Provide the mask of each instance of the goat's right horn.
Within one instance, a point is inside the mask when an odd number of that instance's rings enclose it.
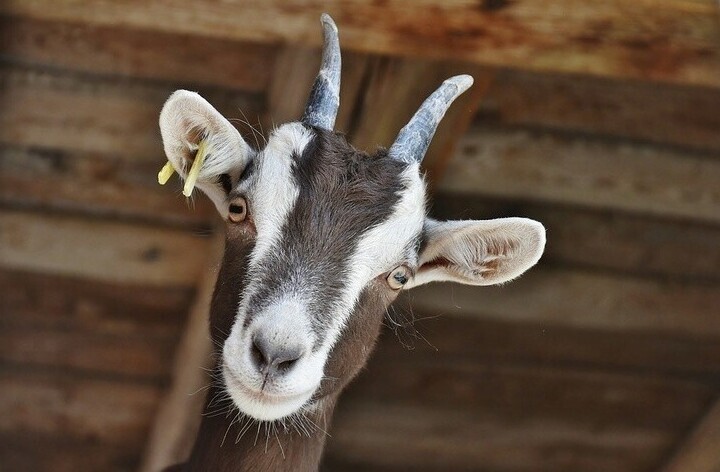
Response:
[[[324,40],[321,68],[311,90],[303,117],[302,122],[308,125],[315,126],[329,130],[333,130],[339,107],[339,96],[341,69],[341,57],[337,27],[331,17],[324,12],[321,16]]]
[[[390,157],[407,163],[416,162],[421,162],[429,146],[436,129],[452,102],[473,84],[473,78],[468,75],[458,75],[444,81],[442,85],[426,99],[407,125],[401,130],[388,152]]]

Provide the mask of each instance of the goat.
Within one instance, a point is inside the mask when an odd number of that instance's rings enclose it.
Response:
[[[537,263],[545,246],[545,229],[540,223],[520,217],[478,221],[437,221],[426,216],[426,187],[419,167],[439,122],[454,99],[472,85],[472,77],[463,74],[446,80],[420,107],[389,149],[380,149],[370,155],[353,148],[342,135],[333,131],[339,104],[341,58],[337,27],[326,13],[321,18],[324,36],[322,64],[300,121],[283,124],[271,132],[264,149],[253,149],[224,117],[195,92],[176,90],[164,105],[159,119],[165,153],[173,169],[188,183],[198,186],[213,202],[226,223],[226,246],[210,309],[210,330],[217,362],[200,429],[188,462],[172,470],[253,471],[311,471],[319,468],[328,425],[341,392],[365,364],[377,339],[385,311],[400,292],[432,281],[450,281],[474,285],[506,283]]]

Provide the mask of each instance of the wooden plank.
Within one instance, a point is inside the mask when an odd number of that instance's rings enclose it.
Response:
[[[454,149],[456,143],[463,135],[478,108],[492,78],[492,73],[468,65],[435,63],[424,61],[384,58],[373,61],[369,66],[366,87],[358,98],[353,126],[349,131],[353,145],[372,153],[379,147],[390,147],[401,129],[415,113],[424,99],[432,93],[447,78],[462,73],[468,73],[475,76],[475,84],[452,105],[439,126],[423,162],[424,169],[435,179],[439,177]]]
[[[173,179],[164,187],[158,185],[156,176],[162,161],[152,162],[138,162],[121,155],[107,155],[92,153],[0,146],[0,202],[8,206],[47,211],[59,211],[86,214],[96,217],[120,218],[157,224],[179,225],[205,228],[209,227],[216,214],[215,208],[207,198],[188,200],[180,195],[181,185],[178,179]]]
[[[224,234],[219,231],[212,243],[212,251],[208,268],[198,282],[198,294],[192,306],[182,337],[176,349],[172,375],[172,384],[162,401],[155,418],[140,470],[148,472],[153,472],[184,461],[189,457],[201,420],[205,397],[204,387],[209,384],[208,370],[213,368],[211,352],[212,346],[209,335],[209,311],[224,246]]]
[[[554,0],[550,3],[493,1],[484,1],[479,4],[458,0],[425,3],[422,8],[408,8],[405,1],[393,0],[377,3],[337,1],[314,5],[299,1],[225,3],[166,1],[161,4],[132,0],[121,2],[97,2],[92,5],[69,3],[58,4],[49,0],[11,0],[3,4],[1,12],[32,18],[138,28],[271,43],[286,42],[319,45],[318,19],[322,10],[331,13],[340,26],[344,48],[367,52],[456,59],[500,66],[679,82],[717,87],[720,82],[720,26],[717,21],[715,3],[706,0],[626,2],[619,0],[581,4],[573,0]]]
[[[92,278],[104,281],[142,285],[190,286],[197,280],[207,255],[208,241],[181,231],[155,227],[105,222],[58,216],[41,215],[24,212],[1,211],[0,216],[0,267],[23,270]]]
[[[366,402],[354,404],[337,415],[333,436],[328,440],[327,461],[336,467],[329,470],[346,470],[345,464],[354,464],[361,470],[379,470],[383,469],[439,471],[450,470],[458,471],[489,470],[535,471],[539,470],[566,471],[606,471],[629,472],[648,469],[653,463],[655,455],[667,448],[673,436],[667,432],[648,431],[641,428],[579,427],[550,420],[543,421],[536,419],[492,420],[472,411],[462,411],[439,405],[416,408],[390,403]]]
[[[669,462],[662,468],[662,472],[683,472],[687,471],[698,472],[712,472],[720,469],[720,451],[717,446],[720,441],[720,402],[716,402],[701,419],[687,439],[683,441],[680,447],[673,455]]]
[[[289,45],[282,48],[277,55],[268,94],[269,116],[274,124],[279,124],[290,121],[296,121],[302,116],[312,85],[319,70],[321,55],[321,49]],[[355,116],[368,70],[378,58],[343,50],[340,95],[340,107],[334,129],[341,132],[349,133]]]
[[[510,198],[530,199],[675,217],[716,223],[720,222],[720,190],[716,184],[720,179],[720,162],[715,154],[701,155],[620,141],[600,140],[557,133],[526,130],[475,128],[465,137],[440,186],[443,191],[481,194]]]
[[[641,332],[629,332],[618,329],[584,328],[550,325],[541,321],[517,323],[510,320],[502,320],[474,317],[437,316],[437,311],[416,302],[409,309],[401,303],[394,304],[389,315],[394,322],[387,321],[386,325],[395,327],[394,331],[385,333],[378,348],[379,363],[383,359],[401,359],[405,362],[471,362],[487,367],[503,367],[534,366],[540,370],[550,367],[569,370],[600,371],[640,377],[671,377],[701,381],[714,381],[720,373],[720,340],[701,340],[691,336],[684,336],[673,333]]]
[[[118,284],[80,278],[4,270],[0,271],[0,326],[4,330],[53,330],[61,332],[70,332],[90,336],[125,338],[164,338],[177,336],[185,316],[185,312],[193,297],[193,290],[185,288]]]
[[[5,16],[0,18],[0,41],[3,45],[1,53],[4,60],[19,63],[36,64],[97,74],[116,75],[166,81],[175,84],[181,83],[219,86],[256,92],[262,92],[267,88],[274,59],[275,48],[265,45],[180,34],[171,34],[150,30],[132,29],[75,23],[44,21]]]
[[[410,352],[393,356],[383,346],[396,340],[385,338],[366,370],[349,389],[339,406],[329,444],[328,459],[363,464],[369,469],[383,467],[412,469],[421,465],[431,470],[476,470],[480,463],[489,470],[611,470],[624,471],[647,470],[672,447],[681,432],[715,395],[713,385],[685,380],[583,369],[560,369],[552,365],[504,365],[440,352],[432,357]]]
[[[152,415],[160,398],[161,389],[155,385],[123,382],[77,377],[47,372],[34,372],[24,369],[20,372],[3,369],[0,374],[3,387],[0,391],[0,432],[42,434],[93,441],[99,443],[140,449],[144,442]]]
[[[0,433],[0,462],[5,470],[45,472],[75,472],[79,470],[86,471],[129,472],[137,469],[138,455],[134,448],[125,446],[116,446],[109,444],[97,444],[90,440],[79,440],[49,435],[37,434]]]
[[[605,329],[630,332],[648,332],[692,336],[704,340],[716,339],[720,333],[720,320],[715,314],[715,307],[720,306],[720,292],[715,285],[701,284],[695,285],[606,275],[582,271],[546,267],[545,269],[537,268],[507,286],[493,287],[451,286],[447,284],[434,284],[412,290],[409,295],[411,301],[430,314],[475,317],[521,323],[541,323],[547,327],[560,326],[590,329]]]
[[[25,146],[125,156],[129,161],[145,160],[160,165],[165,160],[157,124],[160,108],[175,87],[111,78],[101,78],[61,72],[48,72],[33,68],[8,67],[0,67],[0,143],[15,146]],[[262,107],[260,96],[243,93],[236,93],[210,89],[199,89],[201,93],[229,118],[239,117],[242,109],[248,117],[254,117]]]
[[[720,230],[717,226],[686,221],[652,218],[609,211],[589,210],[583,208],[545,205],[524,200],[506,200],[440,192],[431,199],[433,216],[440,219],[481,219],[514,216],[523,216],[541,220],[548,230],[550,241],[543,256],[544,263],[593,269],[692,282],[706,281],[712,283],[720,283],[720,247],[717,243],[720,238]]]
[[[91,335],[79,333],[45,329],[33,331],[3,328],[0,334],[0,362],[24,369],[45,369],[63,372],[73,372],[78,374],[120,376],[127,378],[150,380],[158,382],[168,377],[176,336],[144,338]]]
[[[713,89],[631,81],[621,81],[573,75],[544,74],[518,70],[501,70],[489,90],[487,99],[483,101],[479,114],[480,123],[569,130],[587,134],[616,136],[684,147],[690,149],[720,151],[720,117],[716,111],[720,108],[720,91]]]

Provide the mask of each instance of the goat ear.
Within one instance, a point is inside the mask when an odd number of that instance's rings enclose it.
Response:
[[[255,153],[244,140],[235,127],[204,99],[197,93],[179,89],[171,95],[164,105],[160,114],[159,123],[165,152],[170,163],[184,181],[187,177],[201,141],[205,140],[207,154],[203,162],[195,185],[199,188],[212,200],[223,217],[227,216],[226,200],[229,191],[238,180],[244,169]]]
[[[522,218],[504,218],[484,221],[456,221],[440,222],[429,219],[425,221],[426,243],[420,255],[420,262],[416,275],[406,284],[408,288],[435,281],[451,281],[473,285],[491,285],[503,283],[515,278],[537,263],[543,252],[545,244],[545,228],[538,221]]]

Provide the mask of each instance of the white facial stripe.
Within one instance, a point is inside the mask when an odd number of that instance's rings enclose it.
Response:
[[[257,174],[253,180],[254,186],[251,205],[257,232],[257,241],[250,260],[250,268],[254,267],[281,238],[281,230],[289,214],[296,202],[299,192],[292,175],[292,155],[301,155],[313,136],[311,131],[299,123],[289,123],[281,127],[272,134],[266,148],[257,158]]]
[[[333,325],[329,327],[320,353],[327,355],[337,341],[362,291],[369,281],[375,277],[394,268],[397,264],[407,261],[414,265],[417,254],[413,251],[408,251],[408,247],[415,236],[422,230],[425,217],[425,185],[419,174],[419,164],[413,162],[400,177],[407,187],[388,220],[368,231],[360,241],[356,250],[349,263],[350,273],[346,279],[346,290],[335,308],[340,316],[333,318]]]

